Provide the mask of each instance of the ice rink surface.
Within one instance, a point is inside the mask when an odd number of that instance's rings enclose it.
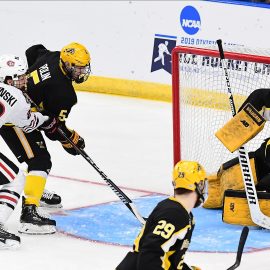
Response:
[[[66,224],[70,225],[72,233],[60,227],[55,235],[33,236],[21,235],[22,243],[21,249],[14,251],[0,251],[0,269],[13,270],[36,269],[43,270],[47,269],[72,270],[82,269],[97,270],[113,270],[131,248],[129,245],[117,245],[105,235],[116,230],[112,228],[119,227],[119,240],[125,240],[125,228],[121,225],[127,216],[130,223],[135,225],[139,228],[137,221],[127,211],[113,219],[110,211],[119,200],[95,170],[80,156],[73,157],[67,154],[58,142],[48,142],[48,148],[52,157],[53,167],[47,183],[47,189],[55,191],[62,196],[64,208],[54,217],[60,220],[67,220]],[[86,141],[86,151],[93,160],[107,176],[113,180],[130,198],[136,199],[163,194],[171,195],[172,145],[172,121],[171,104],[145,100],[89,93],[78,93],[78,104],[73,108],[66,125],[75,129]],[[235,262],[235,253],[199,252],[188,252],[185,260],[192,265],[196,265],[205,270],[226,269]],[[269,269],[269,249],[244,253],[240,269],[253,270],[257,269],[264,270]],[[68,223],[68,219],[73,210],[90,208],[96,210],[91,212],[91,216],[83,217],[95,221],[93,227],[87,228],[89,234],[98,235],[101,239],[105,236],[105,240],[94,241],[79,234],[84,231],[83,225],[76,222],[83,216],[83,212]],[[11,231],[16,232],[19,223],[20,205],[14,212],[7,225]],[[16,160],[0,138],[1,151],[14,161]],[[238,240],[239,234],[233,234],[226,237]],[[96,233],[98,228],[104,228],[104,233],[100,232]],[[203,241],[209,241],[202,236]]]

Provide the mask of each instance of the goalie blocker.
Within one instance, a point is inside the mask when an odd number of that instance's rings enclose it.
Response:
[[[230,152],[233,152],[239,148],[250,140],[260,132],[263,128],[265,123],[265,119],[260,114],[250,103],[247,103],[243,109],[239,112],[229,121],[220,129],[214,134],[223,144]]]

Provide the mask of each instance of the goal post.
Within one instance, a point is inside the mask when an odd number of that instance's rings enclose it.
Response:
[[[176,46],[172,52],[172,84],[173,120],[174,164],[182,159],[195,160],[201,163],[206,169],[209,174],[217,171],[222,163],[236,156],[228,151],[213,134],[220,128],[232,117],[228,98],[227,87],[218,47],[213,48],[198,48],[194,47]],[[231,87],[237,110],[249,94],[256,89],[263,88],[270,88],[270,51],[258,49],[253,49],[242,47],[231,46],[224,47],[224,51],[226,66],[229,74]],[[264,130],[260,133],[247,144],[248,151],[255,151],[266,138],[270,137],[270,130],[269,123],[266,123]]]

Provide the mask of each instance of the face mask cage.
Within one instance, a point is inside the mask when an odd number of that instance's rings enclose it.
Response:
[[[11,80],[12,82],[12,84],[11,85],[21,90],[25,90],[26,89],[27,79],[25,75],[19,75],[19,76],[15,74],[16,75],[10,76],[6,76],[4,81],[2,81],[6,84],[8,84],[8,81]]]
[[[13,78],[13,86],[19,89],[23,90],[27,89],[26,88],[27,79],[25,75],[19,75],[21,76],[17,76],[16,78]]]
[[[196,189],[195,189],[198,195],[198,199],[195,205],[195,207],[197,207],[203,203],[204,203],[205,199],[204,197],[206,188],[206,183],[205,185],[206,181],[205,180],[201,180],[198,184],[194,184],[196,185]]]
[[[65,70],[69,78],[77,83],[81,83],[86,81],[88,78],[91,72],[91,68],[90,63],[88,65],[84,66],[79,66],[73,65],[70,67],[66,67],[68,66],[64,64]]]

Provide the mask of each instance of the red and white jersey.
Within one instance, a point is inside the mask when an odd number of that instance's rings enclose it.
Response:
[[[47,120],[48,120],[48,116],[45,116],[38,112],[31,112],[30,103],[26,99],[23,94],[20,90],[12,86],[0,83],[0,127],[6,123],[10,123],[20,128],[27,133],[32,131],[37,128],[41,125]]]

